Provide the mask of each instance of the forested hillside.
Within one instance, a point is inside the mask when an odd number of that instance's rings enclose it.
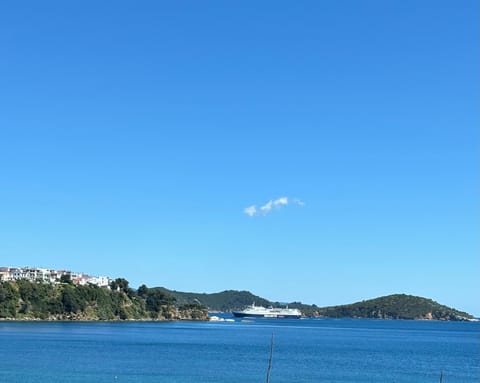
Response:
[[[242,308],[253,303],[264,306],[279,306],[284,305],[277,302],[272,302],[246,291],[229,290],[214,294],[177,292],[160,287],[150,288],[142,284],[138,290],[131,289],[127,280],[120,278],[112,282],[109,288],[87,285],[74,285],[68,280],[58,284],[54,284],[21,280],[13,282],[0,282],[0,319],[85,320],[143,320],[208,319],[207,307],[209,311],[222,311],[226,312]],[[474,319],[470,314],[445,306],[426,298],[402,294],[396,294],[341,306],[321,307],[294,302],[288,304],[289,308],[299,308],[304,316],[318,317],[355,318],[412,319],[463,320]]]
[[[400,294],[386,296],[346,305],[319,308],[316,315],[328,317],[343,317],[366,318],[401,319],[425,319],[448,320],[457,320],[474,319],[470,314],[440,304],[430,299],[410,295]]]
[[[272,305],[272,302],[246,291],[227,290],[222,292],[209,294],[203,293],[180,292],[163,288],[158,288],[167,294],[173,296],[179,304],[189,304],[198,303],[207,306],[212,311],[231,311],[237,309],[241,309],[253,303],[260,305],[267,306]]]
[[[207,319],[207,311],[205,307],[198,304],[188,305],[177,304],[175,298],[158,288],[149,288],[144,285],[136,291],[130,288],[128,283],[125,279],[119,278],[112,282],[111,289],[91,285],[81,286],[70,283],[53,284],[21,280],[14,282],[0,282],[0,318],[7,319],[27,319],[60,320],[74,319],[81,320],[144,320]]]
[[[298,302],[289,302],[287,307],[298,308],[304,316],[313,317],[381,318],[386,319],[426,319],[449,320],[463,320],[474,319],[470,314],[445,306],[426,298],[402,294],[396,294],[346,305],[327,307],[319,307],[315,305],[309,305]],[[287,305],[286,303],[273,302],[255,295],[247,291],[241,291],[229,290],[218,293],[207,294],[178,292],[160,288],[164,292],[174,297],[176,301],[183,304],[194,303],[200,303],[206,306],[212,311],[222,311],[226,312],[241,309],[253,302],[257,305],[278,307]]]

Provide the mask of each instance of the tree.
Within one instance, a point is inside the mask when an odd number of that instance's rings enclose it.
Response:
[[[138,296],[140,296],[142,298],[146,298],[148,293],[148,287],[144,284],[143,284],[138,288],[137,292]]]
[[[122,291],[126,293],[130,292],[129,291],[129,283],[126,279],[122,278],[118,278],[116,279],[110,283],[110,288],[114,291]]]
[[[76,291],[74,287],[66,286],[62,292],[62,303],[65,311],[69,313],[75,313],[83,310],[84,306],[78,296]]]
[[[146,309],[151,312],[158,314],[162,310],[162,306],[169,305],[173,303],[175,299],[170,295],[165,293],[159,289],[155,288],[151,288],[153,289],[148,289],[148,292],[146,300]]]
[[[12,318],[16,317],[17,311],[17,303],[19,298],[19,294],[17,290],[13,288],[12,284],[8,282],[0,282],[0,318]]]
[[[60,278],[60,282],[63,283],[71,284],[73,283],[71,277],[71,275],[69,274],[62,274]]]

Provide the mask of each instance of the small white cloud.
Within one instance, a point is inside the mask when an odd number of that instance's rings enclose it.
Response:
[[[260,211],[264,214],[266,214],[272,209],[273,205],[273,201],[271,199],[269,202],[264,205],[260,207]]]
[[[299,206],[305,206],[305,203],[299,199],[295,198],[293,201],[293,203]]]
[[[255,216],[257,213],[257,211],[256,206],[252,205],[244,209],[244,213],[251,217]]]
[[[279,209],[290,204],[301,206],[305,205],[303,201],[296,199],[291,200],[287,197],[281,197],[274,200],[269,200],[266,204],[262,205],[258,210],[255,205],[250,206],[244,209],[244,213],[251,217],[256,216],[262,215],[266,215],[271,212],[274,208]]]
[[[288,197],[281,197],[272,202],[276,206],[288,205],[289,202]]]

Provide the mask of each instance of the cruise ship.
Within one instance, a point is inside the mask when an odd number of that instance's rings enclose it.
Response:
[[[234,311],[232,312],[235,317],[265,318],[276,318],[297,319],[301,318],[301,314],[300,310],[296,309],[292,309],[286,308],[274,308],[272,307],[266,308],[262,306],[255,306],[255,302],[252,305],[240,311]]]

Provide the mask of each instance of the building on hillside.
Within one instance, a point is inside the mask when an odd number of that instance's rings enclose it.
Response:
[[[105,276],[101,276],[97,277],[89,277],[86,281],[87,283],[99,286],[100,287],[107,287],[110,285],[111,279]]]
[[[90,284],[102,287],[108,287],[111,281],[111,279],[105,276],[95,277],[87,274],[74,272],[67,270],[56,270],[43,268],[29,267],[0,267],[0,281],[9,281],[26,280],[39,282],[60,283],[62,276],[67,275],[74,284],[79,285],[83,285]]]
[[[8,267],[0,267],[0,281],[9,281],[11,280],[10,271]]]

